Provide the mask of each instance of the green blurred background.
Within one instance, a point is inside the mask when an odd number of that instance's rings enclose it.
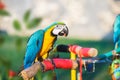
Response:
[[[26,49],[26,45],[29,37],[32,33],[39,29],[43,28],[48,25],[55,21],[62,21],[66,23],[68,25],[69,29],[69,35],[67,38],[63,38],[59,37],[56,43],[57,45],[60,44],[75,44],[79,45],[83,47],[93,47],[97,49],[98,49],[99,54],[97,55],[103,54],[112,50],[114,47],[112,38],[113,34],[113,30],[112,26],[116,15],[120,12],[119,5],[120,0],[65,0],[67,1],[61,0],[0,0],[0,80],[21,80],[23,79],[19,76],[15,76],[20,70],[23,64],[23,61]],[[91,73],[87,72],[83,70],[83,80],[111,80],[111,75],[109,75],[108,71],[110,63],[99,63],[101,64],[96,63],[95,69],[96,68],[95,72]],[[55,75],[57,76],[57,80],[70,80],[70,70],[57,69],[53,71],[49,71],[42,73],[40,70],[36,76],[37,80],[53,80],[53,79]],[[70,54],[66,53],[56,53],[59,54],[61,58],[65,58],[69,59],[70,58]]]

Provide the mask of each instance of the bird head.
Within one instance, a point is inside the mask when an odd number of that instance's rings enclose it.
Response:
[[[67,26],[64,24],[57,24],[53,30],[52,29],[52,34],[58,36],[67,36],[69,31]]]

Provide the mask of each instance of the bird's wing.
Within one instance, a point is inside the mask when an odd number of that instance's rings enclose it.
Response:
[[[118,23],[114,24],[114,30],[113,39],[115,44],[117,41],[118,41],[120,33],[120,28],[119,27],[120,25],[118,25],[116,24]]]
[[[28,42],[25,56],[24,63],[24,68],[29,68],[27,67],[31,66],[35,59],[37,55],[41,48],[43,40],[44,35],[44,31],[43,30],[39,30],[37,31],[33,34],[31,36]]]
[[[116,47],[119,41],[120,41],[119,37],[120,39],[120,15],[118,15],[115,20],[113,27],[114,29],[113,38],[115,46],[116,49],[118,47]]]
[[[118,30],[115,31],[115,28],[117,27],[114,27],[113,39],[115,48],[117,48],[117,44],[119,37],[120,33],[119,35]]]

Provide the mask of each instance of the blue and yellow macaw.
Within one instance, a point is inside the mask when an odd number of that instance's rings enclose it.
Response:
[[[114,48],[115,49],[119,48],[120,46],[120,14],[118,14],[115,19],[113,26],[113,32],[114,30],[113,34]],[[116,79],[119,78],[120,79],[119,77],[120,75],[119,76],[120,71],[119,73],[118,69],[120,62],[120,61],[118,57],[119,57],[119,54],[115,54],[113,56],[113,60],[111,65],[110,68],[110,72],[112,75],[112,79],[118,80]],[[116,53],[116,51],[114,52]],[[113,52],[112,53],[113,55]]]
[[[44,59],[46,59],[54,44],[57,39],[57,36],[67,36],[68,34],[68,29],[66,25],[64,23],[60,22],[54,22],[54,23],[42,30],[39,30],[32,34],[30,38],[29,39],[28,44],[27,42],[27,47],[25,56],[24,61],[24,69],[28,68],[29,67],[36,61],[40,61]]]
[[[115,46],[114,47],[115,49],[119,47],[120,47],[120,15],[119,13],[116,17],[115,22],[114,20],[113,29],[114,27],[113,31],[114,29],[113,38],[114,44]]]

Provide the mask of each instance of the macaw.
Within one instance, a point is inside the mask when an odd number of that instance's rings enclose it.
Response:
[[[115,19],[114,24],[113,24],[113,31],[115,32],[113,33],[114,49],[116,49],[120,47],[120,14],[118,14]],[[116,55],[113,55],[113,60],[111,66],[110,66],[110,73],[112,73],[113,75],[112,75],[112,79],[115,78],[115,80],[117,80],[116,77],[115,77],[116,75],[113,74],[116,74],[115,72],[117,71],[117,67],[116,66],[118,66],[119,63],[120,63],[120,60],[119,59],[117,59],[120,56],[117,54]],[[117,64],[117,65],[116,65]],[[117,74],[118,75],[118,74]],[[118,77],[118,76],[117,77]]]
[[[113,28],[114,32],[113,35],[114,47],[115,49],[119,47],[120,47],[120,15],[119,13],[116,17],[115,22],[114,20]]]
[[[50,25],[44,29],[39,30],[34,33],[31,35],[27,44],[27,47],[24,60],[24,69],[25,69],[31,66],[34,62],[39,61],[41,61],[47,58],[49,54],[49,53],[52,49],[54,44],[55,44],[56,41],[58,36],[67,36],[68,34],[68,27],[66,26],[67,25],[61,22],[54,22],[54,23]]]

